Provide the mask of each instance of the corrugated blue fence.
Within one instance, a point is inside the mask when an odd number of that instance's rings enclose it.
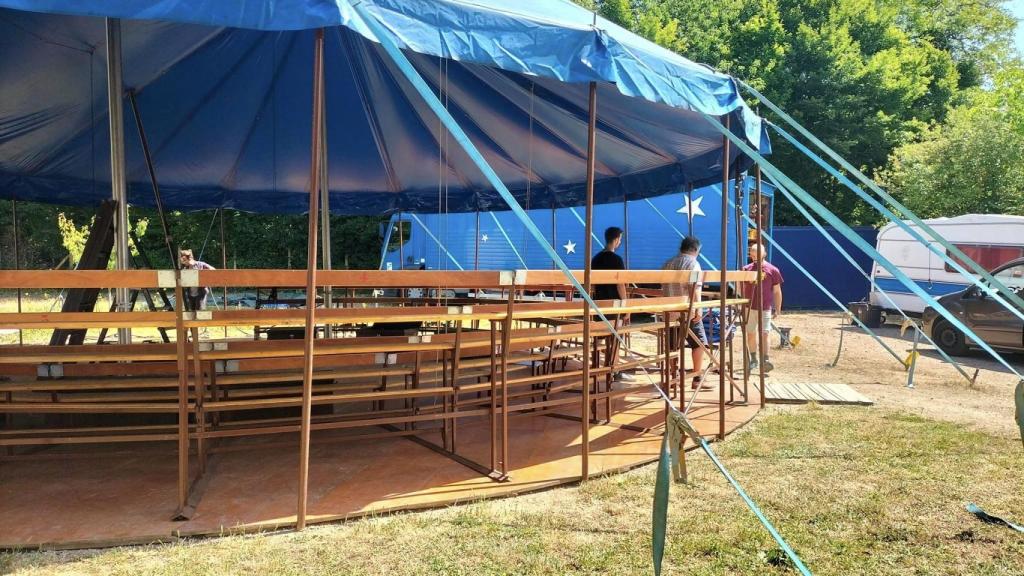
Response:
[[[842,302],[846,303],[865,299],[869,290],[869,283],[815,228],[808,226],[776,226],[773,238]],[[783,303],[786,309],[834,309],[835,305],[795,267],[781,256],[777,255],[772,261],[782,272],[784,279]],[[842,236],[834,233],[833,228],[826,228],[842,247],[850,253],[866,272],[871,273],[872,260],[861,252]],[[863,238],[875,246],[878,231],[870,227],[853,228]]]

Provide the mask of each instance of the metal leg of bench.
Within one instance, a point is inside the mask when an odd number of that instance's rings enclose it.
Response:
[[[205,385],[202,361],[200,357],[199,336],[199,329],[194,327],[190,329],[192,345],[195,400],[195,412],[194,416],[196,428],[200,433],[205,432],[205,416],[203,407],[205,392]],[[201,476],[205,473],[207,452],[207,442],[201,434],[197,439],[198,465],[197,475]]]
[[[451,379],[453,391],[452,396],[452,412],[458,412],[459,380],[460,359],[461,353],[462,327],[462,320],[457,320],[454,347],[452,354],[452,372]],[[451,418],[451,451],[456,453],[457,425],[457,418]]]
[[[490,402],[489,411],[491,467],[493,472],[498,472],[498,454],[497,413],[497,397],[496,393],[497,373],[497,365],[496,360],[497,350],[497,338],[496,323],[492,320],[490,323]]]

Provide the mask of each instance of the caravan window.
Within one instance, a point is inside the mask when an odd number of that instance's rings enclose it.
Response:
[[[1024,256],[1024,246],[989,245],[973,244],[955,244],[963,253],[989,271],[993,270],[1003,264],[1010,261]],[[969,270],[968,266],[947,251],[947,255]],[[944,268],[948,272],[957,272],[947,263]]]

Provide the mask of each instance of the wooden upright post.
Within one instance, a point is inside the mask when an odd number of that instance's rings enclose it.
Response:
[[[592,224],[595,169],[597,102],[597,82],[589,82],[589,110],[586,179],[585,240],[584,259],[584,279],[583,286],[588,295],[592,292],[591,285]],[[583,320],[583,375],[581,418],[581,480],[587,480],[589,476],[589,443],[590,405],[590,390],[591,382],[590,375],[591,353],[591,312],[588,300],[584,298],[582,304],[584,313]]]
[[[718,352],[719,350],[719,439],[724,440],[726,432],[725,427],[725,418],[726,352],[724,324],[726,320],[727,282],[726,282],[728,266],[728,230],[729,170],[731,157],[729,139],[723,135],[722,170],[722,189],[720,242],[720,315],[719,319],[720,327]],[[724,126],[728,131],[730,127],[730,120],[727,114],[724,119]]]
[[[315,35],[314,55],[311,163],[308,229],[305,333],[304,346],[302,402],[300,433],[300,452],[298,498],[296,529],[303,530],[306,524],[310,443],[311,404],[313,371],[313,352],[315,332],[316,286],[319,192],[321,171],[319,164],[323,158],[320,151],[323,143],[323,125],[321,121],[324,102],[322,96],[323,82],[324,29],[318,29]]]

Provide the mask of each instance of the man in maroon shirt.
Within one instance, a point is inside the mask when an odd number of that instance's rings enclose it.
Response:
[[[751,262],[742,269],[756,272],[759,256],[761,260],[762,274],[761,293],[757,293],[757,286],[755,282],[744,283],[744,297],[751,300],[746,325],[747,347],[750,355],[748,366],[749,373],[753,373],[758,368],[758,346],[757,342],[758,322],[758,314],[762,319],[762,336],[765,340],[765,356],[763,360],[765,372],[769,371],[774,367],[768,359],[768,339],[774,309],[775,316],[781,315],[782,305],[782,288],[783,278],[779,269],[768,262],[764,246],[756,243],[750,245],[748,253]]]

